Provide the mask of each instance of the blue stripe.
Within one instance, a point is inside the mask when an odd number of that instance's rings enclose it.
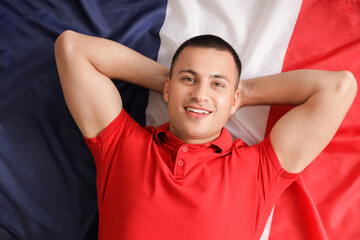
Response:
[[[167,0],[147,0],[127,1],[101,0],[58,1],[54,0],[44,1],[37,0],[29,1],[6,0],[0,2],[0,217],[0,235],[2,240],[11,239],[61,240],[82,239],[97,239],[97,220],[95,176],[95,166],[91,155],[65,104],[58,77],[54,58],[53,45],[56,38],[63,30],[70,29],[92,35],[108,38],[120,42],[153,59],[157,59],[158,50],[160,45],[159,32],[165,18]],[[145,109],[147,105],[148,92],[144,89],[116,81],[116,85],[123,96],[124,107],[140,124],[145,124]]]

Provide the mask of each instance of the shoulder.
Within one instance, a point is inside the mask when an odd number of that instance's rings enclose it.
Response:
[[[232,150],[234,157],[241,159],[242,161],[246,161],[258,167],[264,166],[265,163],[269,163],[265,165],[272,166],[276,171],[280,171],[281,166],[270,140],[270,137],[267,137],[258,143],[250,146],[244,142],[240,139],[235,140],[233,146]]]
[[[287,171],[283,169],[272,144],[269,135],[259,143],[249,146],[245,143],[240,140],[235,140],[233,150],[235,155],[236,155],[244,161],[245,160],[254,165],[263,172],[267,172],[268,173],[273,172],[274,176],[278,176],[283,179],[295,180],[299,174],[287,172]]]
[[[152,135],[156,130],[152,127],[143,127],[138,123],[123,109],[115,119],[114,119],[101,131],[99,135],[93,138],[88,138],[84,137],[86,143],[104,143],[110,141],[125,139],[131,136],[135,136],[139,137],[147,135]]]

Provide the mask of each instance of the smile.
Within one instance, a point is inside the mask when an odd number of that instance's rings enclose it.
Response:
[[[186,106],[185,110],[196,113],[201,114],[209,114],[210,112],[205,110],[193,108],[187,107]]]

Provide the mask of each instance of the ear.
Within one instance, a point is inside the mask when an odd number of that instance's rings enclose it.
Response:
[[[240,93],[238,88],[235,92],[233,101],[233,105],[230,112],[231,115],[235,113],[239,107],[240,105]]]
[[[166,103],[167,101],[168,103],[169,88],[170,83],[170,79],[168,75],[165,81],[163,93],[163,97]]]

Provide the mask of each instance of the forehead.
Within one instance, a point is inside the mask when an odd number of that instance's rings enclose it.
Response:
[[[174,74],[185,69],[190,69],[200,74],[222,74],[229,78],[237,78],[237,70],[235,62],[230,52],[226,51],[218,50],[213,48],[195,47],[185,47],[181,52],[175,62],[173,66],[173,70]]]

